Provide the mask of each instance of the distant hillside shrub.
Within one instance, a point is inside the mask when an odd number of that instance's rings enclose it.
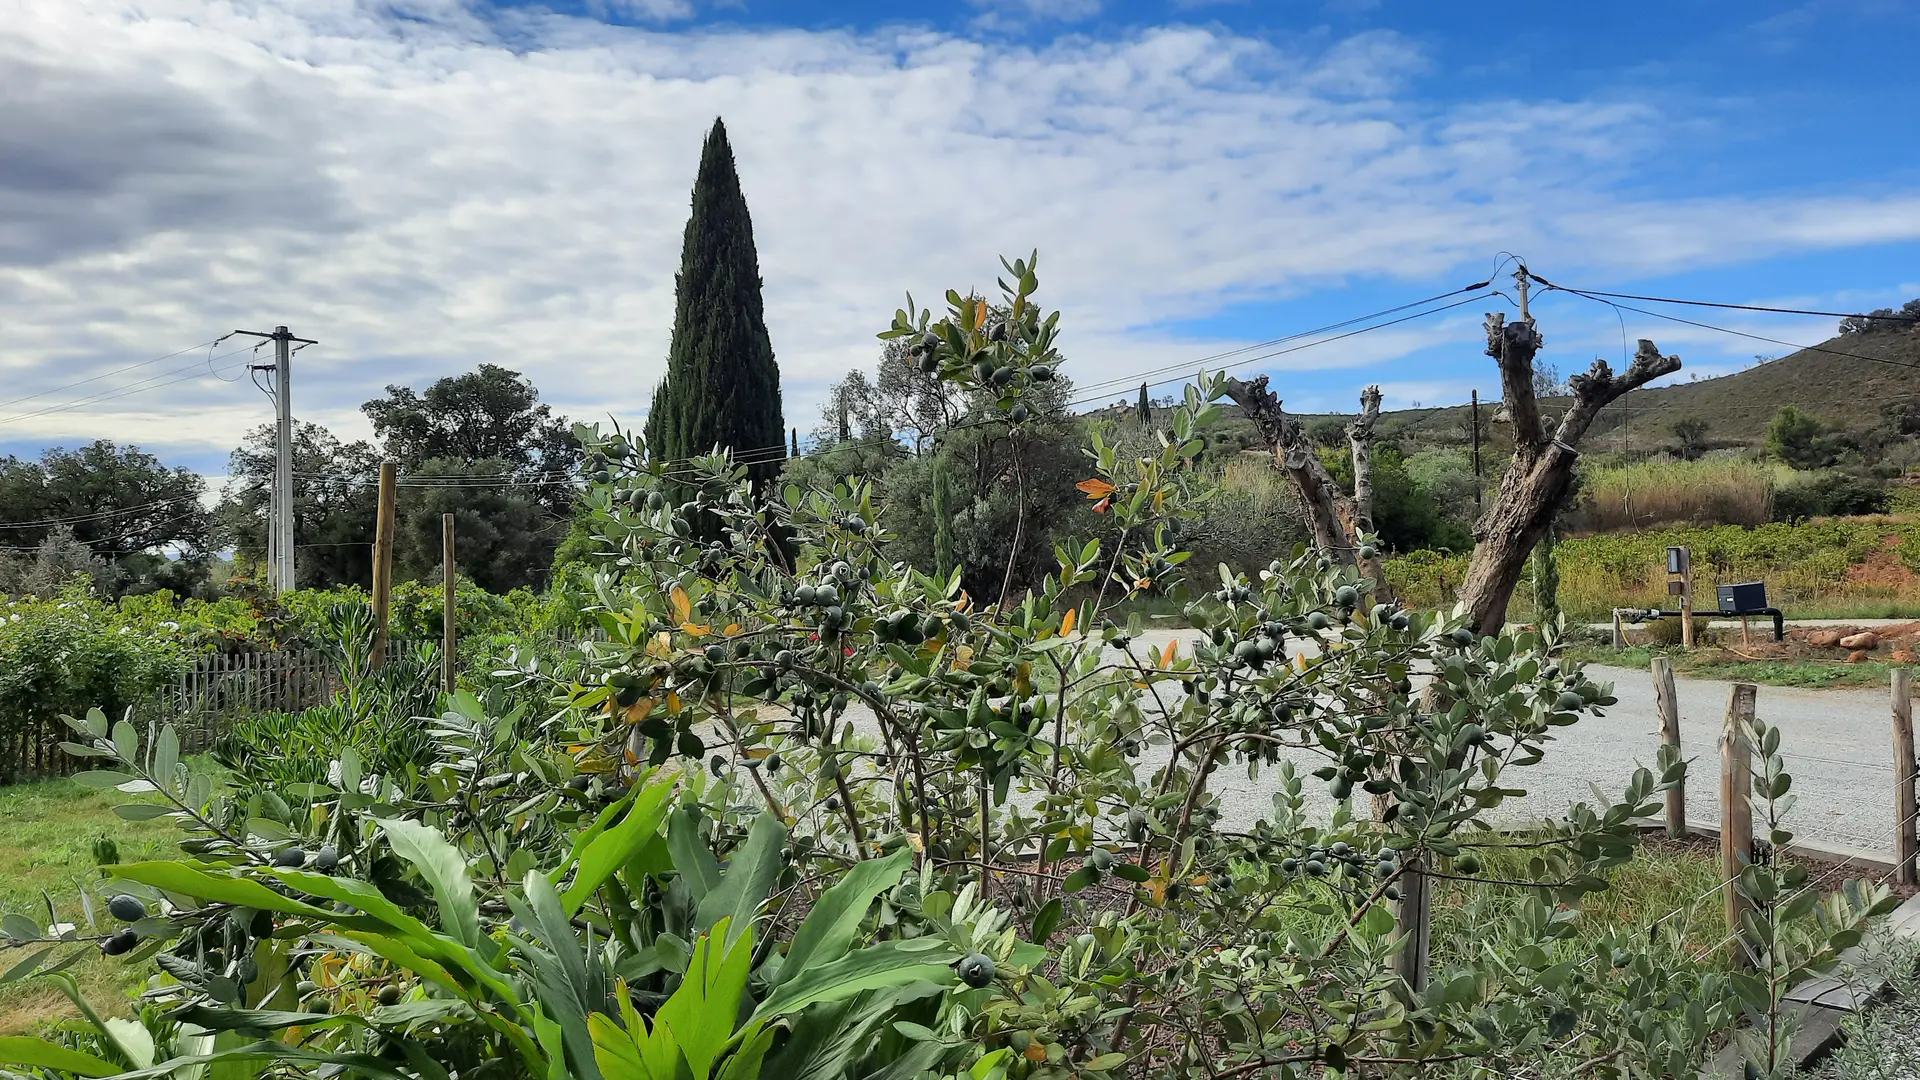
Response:
[[[1819,517],[1857,516],[1884,513],[1889,507],[1891,495],[1886,485],[1877,479],[1840,470],[1823,470],[1798,476],[1776,490],[1772,516],[1775,521],[1793,521]]]

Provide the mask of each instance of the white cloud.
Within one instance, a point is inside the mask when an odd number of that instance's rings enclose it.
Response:
[[[13,398],[232,330],[286,324],[324,344],[301,355],[294,392],[300,415],[359,434],[358,404],[389,382],[416,383],[491,360],[527,372],[560,410],[583,419],[638,416],[663,368],[682,225],[701,139],[716,114],[726,117],[755,221],[771,332],[783,368],[789,423],[809,427],[824,383],[877,354],[873,336],[903,296],[992,284],[999,254],[1041,249],[1042,299],[1064,310],[1070,374],[1083,383],[1217,349],[1158,328],[1239,302],[1297,295],[1357,278],[1407,280],[1481,273],[1496,249],[1525,250],[1539,268],[1667,270],[1788,251],[1920,237],[1920,194],[1654,202],[1611,193],[1667,122],[1652,105],[1614,102],[1488,102],[1431,110],[1398,97],[1423,57],[1402,38],[1371,32],[1307,53],[1192,27],[1029,47],[906,29],[870,35],[772,30],[670,33],[614,27],[527,10],[478,13],[457,0],[415,0],[401,18],[357,1],[30,0],[0,31],[0,368]],[[115,437],[161,446],[228,447],[267,411],[251,388],[200,381],[0,426],[0,439]],[[1338,367],[1394,339],[1367,348],[1312,350],[1285,363]]]
[[[986,10],[990,16],[1001,15],[1018,20],[1028,19],[1074,21],[1089,18],[1100,13],[1104,0],[968,0],[972,5]]]

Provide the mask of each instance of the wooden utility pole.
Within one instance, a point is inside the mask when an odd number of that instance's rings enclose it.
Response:
[[[384,666],[387,651],[393,551],[394,543],[397,464],[387,460],[380,465],[373,566],[372,603],[374,622],[373,666],[378,669]]]
[[[1672,746],[1677,752],[1681,746],[1679,709],[1671,663],[1667,657],[1657,656],[1652,659],[1652,675],[1661,725],[1661,739],[1663,746]],[[1666,830],[1669,837],[1675,839],[1683,838],[1686,832],[1684,780],[1666,793]]]
[[[1897,666],[1892,673],[1892,709],[1895,798],[1895,881],[1903,886],[1917,884],[1916,856],[1920,854],[1920,824],[1916,824],[1916,759],[1909,669]]]
[[[1476,515],[1480,512],[1482,505],[1482,486],[1480,406],[1477,388],[1471,392],[1471,424],[1472,466],[1475,479],[1475,494]]]
[[[442,520],[443,558],[443,690],[450,695],[455,686],[456,610],[456,579],[454,537],[455,533],[455,516],[451,513],[445,513]]]
[[[1741,926],[1741,914],[1751,905],[1738,889],[1736,880],[1752,858],[1751,774],[1750,745],[1746,734],[1756,713],[1756,687],[1749,683],[1736,683],[1731,687],[1721,741],[1722,764],[1721,787],[1721,848],[1724,907],[1729,934],[1734,935],[1739,947],[1733,959],[1736,965],[1752,966],[1752,957],[1745,942]]]
[[[1681,615],[1681,643],[1684,648],[1692,648],[1694,644],[1691,561],[1689,548],[1681,546],[1667,548],[1668,595],[1678,597]]]

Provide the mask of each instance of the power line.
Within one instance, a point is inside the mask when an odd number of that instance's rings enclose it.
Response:
[[[135,513],[163,506],[173,505],[190,499],[197,500],[202,496],[195,494],[160,500],[150,503],[114,510],[98,512],[62,518],[54,518],[35,521],[0,523],[0,529],[18,529],[52,527],[92,522]]]
[[[1848,319],[1870,319],[1886,321],[1920,322],[1920,317],[1897,314],[1852,313],[1741,304],[1578,289],[1556,286],[1535,274],[1529,273],[1532,278],[1552,288],[1594,296],[1691,306],[1771,313],[1830,317]]]
[[[0,408],[46,396],[155,363],[203,348],[212,348],[232,335],[224,335],[211,341],[194,344],[167,354],[123,366],[92,376],[45,390],[0,402]]]
[[[243,366],[250,361],[245,360],[217,368],[212,368],[212,361],[252,351],[253,346],[247,346],[183,367],[169,370],[133,383],[97,394],[0,419],[0,426],[24,420],[74,409],[200,378],[204,366],[207,374]],[[180,378],[167,378],[184,372],[193,372]]]
[[[1619,303],[1602,295],[1582,290],[1555,285],[1536,275],[1531,276],[1549,289],[1568,293],[1586,298],[1602,304],[1655,318],[1791,348],[1797,351],[1809,351],[1869,361],[1908,370],[1920,370],[1920,365],[1848,351],[1828,348],[1822,345],[1806,345],[1689,319]]]

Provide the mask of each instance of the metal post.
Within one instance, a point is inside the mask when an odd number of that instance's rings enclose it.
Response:
[[[1677,752],[1681,745],[1679,709],[1671,663],[1667,657],[1657,656],[1652,659],[1652,675],[1661,725],[1661,738],[1663,746],[1672,746]],[[1669,838],[1680,839],[1686,832],[1684,780],[1666,794],[1666,831]]]
[[[450,695],[455,686],[456,610],[456,576],[454,554],[455,516],[447,512],[443,516],[443,690]]]
[[[397,464],[388,460],[380,465],[375,542],[373,556],[372,606],[374,619],[373,667],[384,667],[388,637],[389,612],[394,538]]]
[[[1916,822],[1916,762],[1909,668],[1897,667],[1892,671],[1892,710],[1895,795],[1894,804],[1896,825],[1894,843],[1897,883],[1903,885],[1917,884],[1916,855],[1920,853],[1920,823]]]
[[[1731,688],[1721,741],[1722,763],[1721,788],[1721,850],[1725,915],[1729,932],[1739,946],[1733,958],[1735,965],[1751,966],[1752,958],[1744,940],[1740,916],[1750,905],[1734,881],[1752,858],[1751,774],[1750,745],[1746,734],[1755,715],[1756,687],[1748,683],[1736,683]]]
[[[1530,276],[1526,266],[1522,262],[1514,273],[1519,301],[1520,317],[1523,322],[1530,320],[1529,301]]]

